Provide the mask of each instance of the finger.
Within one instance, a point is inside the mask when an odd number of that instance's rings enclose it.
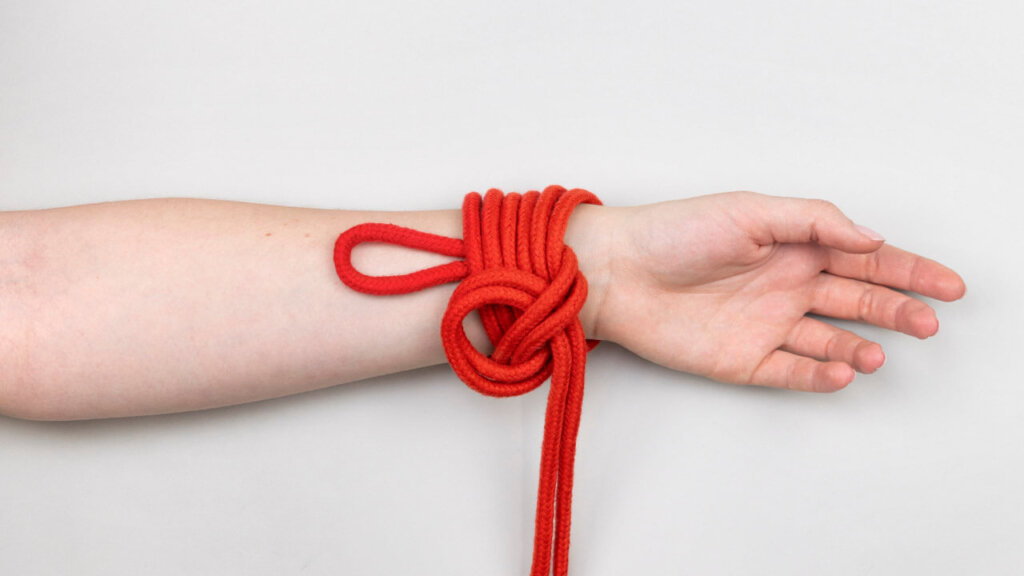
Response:
[[[762,220],[767,226],[767,231],[773,241],[789,243],[814,243],[852,253],[865,253],[877,250],[885,241],[880,235],[864,227],[855,225],[840,209],[830,202],[824,200],[775,197],[771,196],[757,195]]]
[[[891,246],[886,245],[881,247],[878,251],[867,254],[851,254],[840,251],[829,251],[826,270],[835,275],[862,280],[902,290],[909,290],[933,298],[945,301],[951,301],[961,298],[967,289],[961,277],[951,269],[937,262]]]
[[[882,286],[824,273],[819,275],[815,288],[810,312],[821,315],[864,322],[884,328],[901,332],[921,338],[928,338],[938,331],[938,322],[934,310],[924,302]]]
[[[863,373],[872,373],[882,366],[885,360],[884,352],[879,344],[867,340],[853,333],[813,318],[804,317],[797,324],[787,338],[782,348],[787,351],[800,355],[823,360],[843,362],[851,366],[856,370]]]
[[[775,350],[765,358],[751,376],[749,383],[755,385],[815,392],[834,392],[847,386],[855,377],[854,369],[846,363],[833,361],[823,362],[782,350]]]

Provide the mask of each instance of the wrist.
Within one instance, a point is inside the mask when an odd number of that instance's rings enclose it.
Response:
[[[611,248],[621,209],[612,207],[586,204],[580,204],[574,211],[569,221],[564,240],[577,256],[580,271],[587,280],[588,291],[586,302],[578,315],[587,339],[603,339],[601,328],[601,312],[611,275]]]

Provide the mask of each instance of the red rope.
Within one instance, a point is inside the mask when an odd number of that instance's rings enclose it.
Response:
[[[339,278],[352,289],[369,294],[403,294],[459,280],[441,323],[441,337],[447,357],[456,374],[471,388],[488,396],[505,397],[527,393],[552,377],[546,410],[537,501],[532,576],[549,576],[552,561],[556,576],[567,574],[574,462],[583,393],[586,354],[598,341],[586,340],[578,316],[587,296],[587,281],[579,270],[576,255],[562,242],[570,215],[579,203],[601,204],[597,197],[585,190],[552,185],[541,194],[533,190],[523,195],[490,189],[483,200],[475,191],[466,196],[463,205],[463,240],[426,233],[389,224],[361,224],[342,233],[335,244],[334,259]],[[364,276],[351,264],[351,249],[363,242],[385,242],[456,257],[463,259],[401,276]],[[475,349],[465,335],[463,319],[476,309],[494,349],[489,358]]]

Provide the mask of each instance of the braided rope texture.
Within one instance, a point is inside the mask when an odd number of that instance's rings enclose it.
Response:
[[[509,397],[527,393],[552,378],[546,409],[538,488],[531,576],[549,576],[552,566],[557,576],[567,575],[568,567],[574,463],[583,396],[586,355],[599,342],[586,339],[578,315],[587,297],[587,281],[579,269],[575,253],[562,241],[572,212],[580,203],[601,204],[599,198],[585,190],[552,185],[542,192],[508,193],[491,188],[483,198],[476,192],[467,193],[463,203],[463,239],[440,236],[390,224],[374,223],[360,224],[342,233],[335,243],[334,262],[340,280],[355,291],[378,295],[404,294],[451,282],[458,282],[441,323],[441,338],[449,362],[460,379],[473,389],[488,396]],[[351,251],[362,242],[384,242],[463,259],[402,275],[368,276],[353,268]],[[494,350],[489,356],[480,353],[464,334],[463,319],[477,310]]]

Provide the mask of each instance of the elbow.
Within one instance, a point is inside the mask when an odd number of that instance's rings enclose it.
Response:
[[[41,260],[38,238],[38,221],[31,212],[0,212],[0,272],[0,416],[31,420],[71,420],[74,415],[68,414],[58,386],[47,385],[37,372],[33,350],[38,344],[36,336],[40,330],[39,308],[36,304],[34,282]]]
[[[55,328],[51,320],[54,304],[40,287],[47,285],[53,277],[41,231],[50,229],[48,221],[42,220],[44,212],[0,212],[0,417],[42,421],[72,420],[88,418],[82,399],[72,394],[75,389],[59,366],[65,361],[66,354],[53,346]]]

